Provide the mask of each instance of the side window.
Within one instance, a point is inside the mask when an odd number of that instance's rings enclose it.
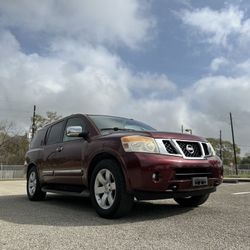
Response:
[[[42,130],[38,130],[35,135],[31,142],[30,146],[31,150],[33,148],[37,148],[43,145],[44,143],[44,139],[46,131],[46,129],[40,129]]]
[[[68,119],[67,123],[65,128],[63,141],[70,141],[74,140],[81,139],[80,137],[68,137],[66,134],[67,128],[71,126],[80,126],[82,127],[82,131],[85,131],[86,127],[86,125],[83,120],[83,119],[79,117],[76,117]]]
[[[62,140],[62,136],[64,124],[64,121],[57,123],[51,127],[47,140],[47,142],[48,146],[49,144],[53,144],[60,143]]]

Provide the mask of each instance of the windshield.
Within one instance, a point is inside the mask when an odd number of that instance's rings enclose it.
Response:
[[[126,130],[145,131],[155,131],[157,130],[148,125],[144,123],[131,119],[119,117],[109,116],[93,115],[89,115],[89,116],[98,128],[100,130]]]

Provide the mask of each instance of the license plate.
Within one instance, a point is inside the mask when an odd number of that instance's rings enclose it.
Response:
[[[192,179],[192,183],[194,187],[197,186],[204,186],[208,185],[208,178],[206,177],[195,177],[193,178]]]

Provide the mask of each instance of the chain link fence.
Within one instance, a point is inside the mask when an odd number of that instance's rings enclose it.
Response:
[[[25,177],[24,166],[22,165],[4,165],[0,164],[0,180],[13,179],[24,179]]]
[[[238,167],[238,175],[243,175],[250,176],[250,164],[239,164]],[[231,175],[236,175],[236,169],[234,165],[229,166],[225,166],[224,164],[224,176]]]

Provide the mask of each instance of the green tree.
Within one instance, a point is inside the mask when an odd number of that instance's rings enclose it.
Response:
[[[250,157],[249,153],[245,155],[246,156],[242,158],[240,163],[243,164],[250,164]]]
[[[24,162],[24,157],[26,152],[28,148],[29,143],[28,139],[27,134],[23,135],[20,135],[15,127],[12,123],[4,122],[6,123],[1,123],[0,128],[0,162],[6,164],[23,164]]]
[[[233,145],[231,142],[227,141],[222,141],[222,158],[224,165],[229,165],[229,164],[234,162],[234,156]],[[215,150],[217,155],[221,154],[220,153],[220,143],[219,139],[213,138],[207,138],[207,139],[212,145]],[[237,161],[239,164],[240,160],[240,149],[236,144],[236,151]]]
[[[47,111],[46,114],[46,116],[44,116],[37,114],[35,116],[35,124],[36,130],[43,127],[44,126],[57,120],[61,118],[61,116],[56,114],[58,113],[56,112]],[[31,119],[32,121],[32,118]]]

